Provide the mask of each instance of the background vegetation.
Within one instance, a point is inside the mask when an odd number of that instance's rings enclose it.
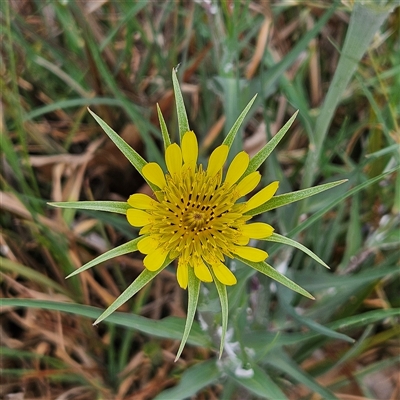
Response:
[[[1,358],[0,397],[8,400],[13,393],[32,399],[203,399],[395,399],[399,397],[399,206],[400,202],[399,153],[400,78],[399,9],[396,2],[250,1],[76,1],[1,1],[1,209]],[[88,105],[148,160],[162,161],[156,106],[158,102],[171,132],[178,136],[170,70],[180,63],[179,74],[191,126],[199,137],[203,158],[220,142],[250,98],[259,93],[235,145],[253,154],[299,109],[299,116],[282,143],[262,168],[265,185],[278,178],[282,193],[319,183],[347,178],[347,183],[310,199],[264,215],[279,233],[295,238],[314,251],[332,268],[328,271],[296,249],[267,245],[271,264],[316,296],[316,301],[306,300],[235,262],[239,283],[230,289],[230,333],[222,360],[217,361],[219,313],[217,295],[211,285],[203,285],[199,319],[212,327],[205,331],[196,322],[181,360],[173,362],[184,325],[186,293],[178,287],[172,266],[106,321],[93,328],[92,322],[144,268],[139,254],[120,257],[66,281],[65,276],[99,254],[136,236],[135,232],[120,215],[49,208],[46,201],[105,200],[126,200],[130,194],[150,190],[86,111]]]

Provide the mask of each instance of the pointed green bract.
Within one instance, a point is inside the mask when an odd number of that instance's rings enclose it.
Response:
[[[286,205],[309,197],[317,194],[341,184],[349,180],[345,179],[340,181],[332,182],[313,187],[279,195],[273,197],[265,203],[254,209],[247,211],[246,214],[252,216],[260,214]]]
[[[163,137],[164,149],[166,150],[167,148],[171,143],[170,137],[163,115],[159,106],[157,102],[157,111],[160,125],[162,136]]]
[[[225,338],[227,329],[228,319],[228,298],[227,293],[226,286],[218,280],[213,272],[212,268],[210,268],[211,273],[213,277],[214,283],[215,283],[220,300],[221,306],[222,321],[221,328],[221,340],[219,354],[219,359],[221,358],[223,351],[225,343]]]
[[[80,201],[76,202],[52,202],[46,203],[54,207],[75,209],[100,211],[111,212],[126,215],[126,211],[130,207],[127,202],[105,201]]]
[[[314,297],[308,292],[295,283],[285,276],[280,273],[271,266],[264,261],[260,262],[253,262],[245,259],[236,255],[235,257],[244,263],[248,265],[254,269],[269,277],[285,286],[294,291],[310,299],[314,299]]]
[[[69,278],[95,266],[103,262],[113,258],[119,256],[133,252],[137,250],[137,244],[141,238],[140,237],[123,244],[104,253],[97,257],[93,260],[87,263],[66,277]]]
[[[230,148],[241,125],[257,96],[257,93],[249,102],[245,108],[239,116],[227,135],[222,144],[226,145]]]
[[[142,272],[124,292],[103,312],[92,325],[96,325],[106,318],[111,314],[132,297],[172,262],[168,258],[164,263],[161,268],[156,271],[150,271],[145,268]]]
[[[199,295],[200,289],[200,280],[195,276],[193,267],[188,267],[188,308],[186,320],[185,327],[183,335],[175,360],[176,361],[178,360],[181,354],[186,343],[193,323],[198,302]]]
[[[175,67],[172,72],[172,76],[174,92],[177,112],[179,131],[181,141],[183,136],[187,131],[190,131],[186,110],[183,99],[178,79],[177,79]]]
[[[291,126],[295,119],[299,111],[296,111],[293,115],[288,121],[277,133],[255,156],[251,159],[248,168],[243,177],[248,175],[253,172],[257,171],[258,169],[275,148],[287,132]]]
[[[273,233],[272,235],[266,238],[262,239],[260,240],[262,240],[279,243],[289,245],[301,250],[323,266],[329,269],[329,267],[326,263],[310,250],[308,248],[292,239],[286,237],[278,234],[277,233]]]

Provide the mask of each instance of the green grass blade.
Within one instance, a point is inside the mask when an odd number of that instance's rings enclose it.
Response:
[[[55,290],[68,296],[70,295],[67,290],[63,287],[39,272],[33,269],[18,263],[6,258],[0,257],[0,270],[7,271],[17,274],[21,277],[25,277],[28,281],[35,282],[41,285],[46,288],[51,288]]]
[[[228,133],[222,144],[226,145],[230,148],[235,138],[238,131],[246,116],[255,100],[257,96],[257,93],[249,102],[245,108],[239,116]]]
[[[333,400],[337,398],[333,393],[318,383],[311,375],[306,372],[301,368],[290,358],[282,350],[278,353],[273,355],[273,356],[266,360],[272,367],[277,369],[290,376],[296,381],[301,384],[310,389],[313,393],[317,393],[325,399]]]
[[[329,269],[329,266],[321,259],[309,249],[303,245],[299,243],[294,240],[278,234],[277,233],[273,233],[272,235],[266,238],[262,239],[262,240],[279,243],[288,245],[296,248],[300,250],[301,250],[323,266]]]
[[[341,55],[321,111],[318,116],[315,126],[312,141],[307,157],[302,187],[307,187],[312,185],[318,166],[319,159],[330,124],[339,103],[361,59],[367,50],[375,34],[386,19],[391,11],[391,7],[365,2],[355,1]]]
[[[167,148],[171,143],[170,137],[163,115],[159,106],[157,102],[157,110],[159,121],[163,139],[164,145],[164,149],[166,150]]]
[[[265,203],[254,209],[247,211],[246,214],[254,216],[271,210],[277,208],[281,207],[294,202],[299,201],[322,192],[329,189],[348,181],[346,179],[338,181],[332,182],[313,187],[279,195],[273,197]]]
[[[183,350],[188,338],[194,319],[199,297],[200,287],[200,280],[195,276],[193,267],[188,267],[189,276],[188,279],[188,308],[187,315],[184,332],[175,360],[176,361],[178,360]]]
[[[115,257],[119,256],[136,251],[137,249],[137,244],[141,238],[141,237],[135,239],[121,245],[106,252],[97,257],[93,260],[87,263],[66,277],[69,278],[95,266],[102,262],[106,261]]]
[[[221,307],[222,320],[221,329],[221,339],[219,355],[219,359],[221,358],[223,351],[225,343],[225,338],[227,329],[228,321],[228,298],[227,294],[226,285],[222,284],[216,277],[211,268],[210,270],[220,299]]]
[[[185,132],[190,131],[186,110],[184,103],[183,98],[177,77],[175,67],[172,72],[172,76],[175,98],[178,120],[179,132],[181,141]]]
[[[246,377],[238,376],[232,371],[227,371],[228,375],[240,385],[250,391],[264,399],[278,400],[287,400],[287,398],[276,383],[270,378],[263,369],[256,365],[252,365],[253,376],[244,376]]]
[[[159,270],[155,271],[150,271],[145,268],[142,272],[122,294],[101,314],[96,320],[93,324],[94,325],[98,324],[106,318],[111,314],[132,297],[171,263],[171,260],[166,260],[163,265]]]
[[[257,170],[275,148],[287,132],[291,126],[295,119],[299,111],[296,111],[293,115],[287,122],[271,140],[251,159],[248,168],[245,173],[243,177]]]
[[[183,319],[175,317],[167,317],[161,320],[153,320],[138,315],[119,312],[116,312],[108,317],[107,322],[120,326],[139,331],[148,335],[176,340],[180,339],[182,335],[183,323]],[[0,299],[0,307],[14,307],[35,308],[59,311],[89,318],[95,319],[103,312],[99,308],[95,307],[72,303],[66,303],[44,300],[22,299]],[[210,347],[210,339],[199,327],[198,323],[194,322],[188,341],[191,345]]]
[[[240,257],[235,254],[235,258],[236,258],[261,273],[280,283],[285,286],[294,291],[310,299],[314,299],[314,297],[308,292],[295,283],[285,276],[280,273],[271,266],[264,261],[262,262],[253,262]]]
[[[158,394],[153,400],[157,400],[186,399],[196,395],[200,390],[209,386],[219,378],[221,374],[220,370],[216,364],[216,360],[212,359],[198,363],[186,369],[183,373],[177,385]]]
[[[89,210],[111,212],[126,215],[126,212],[130,207],[127,202],[105,201],[80,201],[76,202],[48,202],[47,204],[55,207],[64,208],[68,208],[85,210]]]

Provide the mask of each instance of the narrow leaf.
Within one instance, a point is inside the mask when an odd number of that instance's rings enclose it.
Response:
[[[187,131],[190,131],[187,115],[182,95],[176,73],[175,67],[172,72],[172,76],[175,98],[177,113],[180,137],[181,141],[183,136]]]
[[[60,293],[62,293],[68,296],[70,295],[66,289],[51,279],[39,272],[32,268],[13,261],[4,257],[0,257],[0,270],[12,272],[14,274],[16,274],[20,277],[24,277],[28,281],[37,283],[48,289],[50,288]]]
[[[279,195],[273,197],[265,203],[254,209],[247,211],[246,214],[254,216],[271,210],[309,197],[315,195],[324,191],[332,188],[349,180],[345,179],[340,181],[332,182],[313,187]]]
[[[271,399],[287,400],[287,398],[276,383],[270,377],[264,370],[257,365],[252,365],[252,369],[248,371],[253,374],[250,376],[242,376],[230,370],[226,371],[229,376],[241,386],[247,389],[262,398],[273,400]]]
[[[226,286],[219,281],[216,277],[211,267],[210,271],[213,277],[214,282],[216,286],[220,300],[221,306],[222,321],[221,330],[221,339],[219,355],[219,359],[221,359],[224,347],[228,321],[228,298],[227,293]]]
[[[67,208],[87,210],[103,211],[116,213],[126,215],[126,211],[130,207],[127,202],[105,201],[80,201],[76,202],[48,202],[49,205],[56,207],[63,208]]]
[[[277,233],[273,233],[272,235],[266,238],[262,239],[262,240],[279,243],[289,245],[301,250],[323,266],[329,269],[330,269],[328,265],[308,248],[292,239],[286,237],[278,234]]]
[[[142,272],[122,294],[96,319],[96,321],[92,324],[95,325],[99,323],[106,318],[137,293],[140,290],[149,282],[154,278],[164,269],[171,263],[171,259],[167,259],[159,270],[155,271],[150,271],[145,268]]]
[[[164,149],[166,150],[167,148],[171,143],[170,137],[163,115],[159,106],[157,102],[157,110],[159,121],[163,139],[164,145]]]
[[[137,244],[141,238],[139,237],[110,250],[102,254],[91,261],[87,263],[69,275],[65,278],[69,278],[95,266],[103,262],[118,256],[133,252],[137,250]]]
[[[239,116],[228,133],[226,137],[223,142],[223,144],[229,146],[229,149],[230,148],[241,125],[257,96],[257,93],[249,102],[245,108]]]
[[[175,359],[176,362],[179,358],[187,341],[194,319],[199,297],[200,287],[200,280],[195,276],[193,267],[188,267],[188,308],[187,315],[183,337]]]
[[[280,273],[271,266],[264,261],[262,262],[253,262],[245,259],[239,256],[235,255],[235,257],[244,263],[248,265],[259,272],[271,278],[292,290],[306,297],[314,300],[314,297],[308,292],[295,283],[285,276]]]
[[[296,111],[293,115],[288,121],[269,142],[251,159],[247,170],[244,175],[245,176],[253,172],[258,170],[258,169],[275,148],[287,132],[291,126],[295,119],[299,111]]]
[[[217,361],[214,359],[210,359],[210,360],[198,362],[186,368],[183,373],[177,384],[171,388],[164,390],[153,399],[156,400],[187,399],[192,398],[202,389],[208,387],[220,378],[221,372],[217,365]]]
[[[107,322],[113,324],[138,331],[146,334],[152,336],[170,339],[178,340],[182,337],[183,323],[182,318],[174,317],[167,317],[160,320],[154,320],[130,313],[115,312],[107,318]],[[66,303],[44,300],[22,299],[6,299],[2,298],[0,301],[0,307],[21,307],[54,310],[93,319],[97,318],[101,313],[100,308],[72,303]],[[199,325],[195,320],[187,343],[198,346],[207,347],[211,347],[211,341],[205,332],[201,330]]]

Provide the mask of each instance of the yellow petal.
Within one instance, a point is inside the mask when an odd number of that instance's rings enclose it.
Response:
[[[146,256],[143,261],[144,264],[146,268],[150,271],[156,271],[161,267],[165,260],[168,254],[168,251],[166,251],[162,248],[159,248],[154,251]]]
[[[139,251],[143,254],[149,254],[156,250],[159,244],[157,240],[150,236],[148,236],[143,238],[143,239],[139,241],[137,246]]]
[[[247,211],[256,208],[261,205],[263,204],[272,198],[276,192],[279,186],[279,181],[275,181],[270,184],[261,190],[253,196],[246,202],[246,206],[245,211]]]
[[[213,280],[212,276],[208,268],[201,260],[198,260],[192,264],[194,264],[194,270],[196,277],[200,280],[204,282],[212,282]]]
[[[193,167],[193,169],[194,169],[197,163],[198,153],[198,146],[197,139],[193,131],[187,131],[183,136],[181,146],[183,159],[185,164],[187,164]]]
[[[274,228],[271,226],[265,223],[260,222],[256,222],[256,223],[247,224],[242,226],[240,229],[242,233],[250,238],[257,239],[262,239],[272,235]]]
[[[226,175],[225,182],[228,188],[230,187],[238,181],[246,170],[248,166],[249,162],[249,156],[246,152],[242,151],[243,152],[238,153],[232,161],[229,167]]]
[[[245,259],[250,261],[257,262],[263,261],[268,257],[268,253],[260,249],[246,246],[236,246],[234,250],[233,249],[233,253]]]
[[[236,190],[238,193],[239,197],[240,197],[244,196],[250,192],[255,189],[256,185],[257,186],[261,179],[261,175],[258,171],[254,171],[256,172],[251,173],[240,181],[237,185]]]
[[[211,177],[215,176],[222,168],[227,158],[228,153],[230,148],[226,145],[222,145],[220,146],[219,146],[214,150],[210,156],[207,169],[207,175]]]
[[[152,162],[147,164],[143,167],[142,172],[146,179],[157,186],[161,189],[163,189],[164,188],[166,184],[165,177],[163,170],[161,168],[157,163]]]
[[[233,273],[223,264],[219,262],[211,264],[214,273],[216,277],[222,284],[230,286],[236,284],[237,280]]]
[[[167,147],[165,154],[165,158],[167,167],[171,175],[172,176],[181,172],[182,162],[182,155],[180,147],[175,143]]]
[[[156,201],[149,196],[145,194],[140,193],[136,193],[136,194],[131,195],[127,201],[130,206],[139,209],[144,209],[142,210],[150,209],[154,208],[154,202]]]
[[[151,216],[146,212],[141,210],[133,209],[128,209],[127,212],[127,219],[130,224],[135,227],[141,227],[150,223],[152,220]]]
[[[177,279],[178,283],[181,288],[186,289],[188,285],[188,265],[187,263],[183,263],[181,257],[178,262],[177,273]]]

